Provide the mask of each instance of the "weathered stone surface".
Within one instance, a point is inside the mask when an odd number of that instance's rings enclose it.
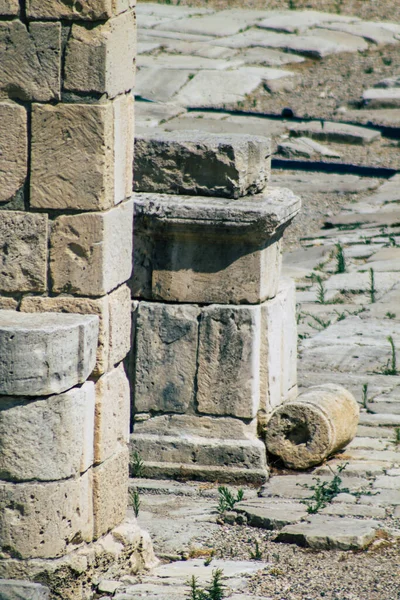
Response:
[[[27,148],[28,144],[27,131],[27,113],[25,108],[15,103],[7,102],[0,102],[0,203],[10,200],[24,184],[27,175],[28,165]]]
[[[365,91],[362,97],[364,102],[368,108],[376,108],[380,109],[387,108],[391,108],[396,109],[400,108],[400,88],[372,88]]]
[[[223,108],[227,105],[237,105],[238,102],[242,102],[262,84],[272,92],[284,90],[291,91],[295,88],[298,82],[298,76],[290,71],[275,69],[270,69],[266,67],[244,67],[230,71],[221,71],[203,70],[196,74],[182,89],[176,96],[174,100],[179,104],[193,108]]]
[[[181,435],[176,436],[143,434],[134,432],[131,436],[130,446],[132,454],[136,450],[144,461],[145,472],[148,477],[163,479],[168,478],[173,478],[179,475],[195,480],[202,480],[237,483],[245,482],[252,483],[263,483],[269,477],[264,444],[258,439],[248,440],[203,438],[197,435]],[[153,453],[157,447],[157,454]]]
[[[248,48],[243,52],[241,52],[239,56],[242,61],[248,64],[258,64],[264,66],[279,67],[287,64],[300,63],[305,61],[304,57],[279,51],[280,50],[274,50],[267,48],[253,47],[255,48]]]
[[[14,211],[3,211],[0,217],[0,237],[2,250],[0,260],[0,290],[6,292],[42,292],[46,290],[47,282],[47,256],[48,220],[47,215],[30,214]]]
[[[184,113],[186,109],[172,104],[165,104],[153,102],[145,102],[135,101],[135,124],[144,127],[157,127],[161,121],[165,122]]]
[[[136,325],[135,364],[134,370],[135,392],[134,402],[135,412],[160,411],[171,413],[183,413],[194,403],[199,308],[195,306],[185,306],[140,302]]]
[[[4,600],[50,600],[50,589],[37,583],[33,583],[25,581],[13,580],[0,580],[0,597]]]
[[[137,73],[134,92],[136,97],[154,102],[169,102],[173,97],[188,81],[193,72],[189,70],[170,70],[159,68],[142,68]]]
[[[135,191],[180,194],[189,194],[205,196],[219,196],[235,198],[263,191],[269,179],[271,150],[269,138],[241,135],[219,136],[205,133],[189,132],[160,133],[156,134],[150,133],[136,136],[134,169]]]
[[[278,535],[276,541],[280,542],[291,543],[316,549],[361,550],[368,546],[374,538],[377,530],[380,526],[379,522],[370,520],[358,520],[342,518],[329,518],[320,515],[316,515],[308,519],[308,522],[285,526]]]
[[[0,296],[0,309],[3,310],[16,310],[18,306],[18,301],[12,298],[4,297]]]
[[[256,24],[258,27],[263,29],[280,31],[281,32],[301,34],[305,32],[310,28],[320,25],[324,26],[332,21],[340,23],[345,23],[358,21],[357,17],[340,15],[330,13],[326,13],[313,10],[296,11],[294,19],[294,13],[290,10],[285,10],[271,15]]]
[[[277,530],[281,529],[287,525],[298,522],[304,519],[307,515],[306,507],[298,502],[286,503],[273,503],[264,498],[257,500],[251,500],[239,503],[235,505],[235,510],[246,515],[248,525],[269,530]]]
[[[178,436],[182,434],[209,438],[232,439],[255,439],[257,436],[257,423],[255,419],[248,424],[238,418],[224,417],[216,418],[209,416],[194,414],[175,414],[157,415],[150,417],[150,414],[144,413],[137,413],[134,418],[134,429],[135,433]]]
[[[307,136],[314,139],[329,142],[361,145],[368,144],[381,137],[380,131],[365,128],[347,124],[324,121],[312,121],[305,123],[299,123],[291,124],[289,128],[290,136],[297,137]]]
[[[381,27],[381,24],[377,23],[362,21],[358,21],[354,23],[338,22],[324,24],[323,27],[330,29],[344,32],[353,35],[362,37],[366,40],[375,44],[380,45],[393,44],[398,43],[395,36],[395,33],[389,29]]]
[[[3,557],[18,558],[52,558],[65,555],[69,545],[91,540],[93,529],[92,506],[92,478],[90,470],[81,477],[57,482],[39,483],[35,482],[27,483],[16,483],[0,482],[0,507],[1,511],[0,528],[0,535]]]
[[[20,9],[19,0],[0,0],[0,15],[3,16],[18,16],[20,12]]]
[[[129,452],[127,448],[121,448],[118,452],[101,464],[93,469],[93,500],[94,522],[94,539],[97,539],[122,522],[126,515],[128,500],[128,472]]]
[[[93,314],[99,316],[99,333],[95,374],[98,375],[103,373],[125,358],[130,349],[131,343],[130,335],[131,329],[131,311],[130,292],[128,286],[121,286],[105,297],[97,299],[77,298],[65,296],[55,297],[24,297],[21,303],[20,310],[24,312],[56,312],[86,314]],[[3,305],[0,298],[0,308],[6,309],[16,308],[16,305]]]
[[[288,187],[296,193],[308,193],[312,192],[341,194],[346,193],[358,193],[379,188],[379,183],[376,179],[344,174],[344,175],[331,173],[327,174],[321,173],[315,173],[311,179],[309,174],[301,172],[294,174],[283,171],[274,175],[273,179],[270,183],[270,186]]]
[[[129,279],[132,269],[132,257],[133,201],[127,201],[104,213],[87,213],[76,215],[64,215],[55,220],[51,237],[50,266],[54,292],[71,292],[87,296],[102,296]]]
[[[259,406],[260,376],[259,369],[259,359],[261,328],[261,316],[259,307],[231,306],[224,307],[212,306],[202,310],[199,333],[199,344],[197,386],[197,401],[199,413],[232,416],[248,419],[252,419],[256,416]]]
[[[1,64],[0,85],[0,92],[7,93],[10,97],[25,101],[39,101],[43,102],[60,99],[61,73],[61,23],[31,23],[28,30],[26,24],[18,20],[0,22],[0,60]]]
[[[260,371],[260,396],[259,415],[260,423],[275,408],[284,402],[293,399],[297,394],[297,334],[296,311],[296,298],[295,285],[290,279],[282,278],[279,283],[277,296],[261,305],[261,338]]]
[[[68,40],[65,61],[65,77],[64,86],[66,90],[78,92],[105,94],[112,98],[122,93],[128,92],[133,88],[135,75],[134,64],[136,54],[135,31],[135,15],[133,11],[129,11],[94,27],[89,27],[84,24],[73,24],[71,36]]]
[[[331,31],[327,29],[315,29],[307,32],[300,36],[288,34],[269,34],[267,44],[269,47],[280,48],[289,51],[297,52],[303,55],[321,59],[327,56],[344,52],[354,52],[363,51],[368,49],[368,43],[361,37],[351,35],[347,33]]]
[[[235,34],[245,27],[249,27],[257,22],[263,14],[261,11],[231,9],[229,10],[221,11],[211,15],[185,18],[162,24],[155,28],[157,30],[165,30],[204,35],[211,35],[221,37]]]
[[[113,103],[114,131],[114,204],[131,197],[133,188],[133,176],[132,167],[134,156],[134,98],[132,94],[122,95],[115,99]]]
[[[296,469],[305,469],[317,464],[332,453],[346,446],[356,435],[359,413],[358,405],[352,394],[342,387],[334,384],[326,384],[310,388],[294,401],[287,402],[273,413],[266,427],[266,446],[271,453],[280,457],[288,467]]]
[[[32,116],[32,155],[31,178],[31,207],[61,210],[67,209],[86,210],[103,210],[112,206],[122,198],[116,199],[114,194],[115,176],[114,157],[113,105],[109,103],[100,105],[66,104],[54,105],[34,105]]]
[[[204,57],[181,54],[168,54],[164,53],[157,56],[149,56],[141,55],[138,59],[138,67],[152,68],[179,69],[189,69],[195,71],[204,69],[217,70],[223,70],[235,68],[244,65],[243,61],[239,58],[234,58],[230,60],[217,59]]]
[[[87,382],[81,387],[77,387],[59,395],[36,399],[36,400],[3,396],[0,402],[0,437],[2,450],[0,456],[0,479],[10,481],[53,481],[77,476],[93,465],[93,436],[95,403],[94,386],[93,382]]]
[[[0,311],[0,394],[16,396],[41,396],[60,393],[86,380],[95,366],[98,329],[98,317],[76,315],[43,313],[39,314],[31,314],[12,311]]]
[[[130,389],[129,382],[122,364],[101,377],[96,384],[96,404],[95,421],[94,444],[94,459],[97,464],[102,462],[109,458],[121,447],[129,442],[130,402]]]
[[[307,137],[301,137],[288,141],[284,140],[278,143],[278,152],[284,156],[290,158],[295,157],[301,157],[310,158],[317,155],[332,158],[340,158],[340,154],[326,146],[324,146]]]
[[[145,194],[137,194],[135,198],[135,240],[133,296],[149,299],[184,302],[233,304],[256,303],[275,296],[277,292],[281,259],[280,240],[283,230],[297,213],[300,207],[300,200],[288,190],[276,190],[234,202],[225,199],[216,198]]]
[[[30,19],[57,19],[101,21],[127,10],[135,5],[135,0],[85,0],[84,3],[74,0],[68,3],[63,0],[27,0],[27,14]]]

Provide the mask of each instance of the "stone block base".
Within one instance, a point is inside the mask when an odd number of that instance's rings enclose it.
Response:
[[[83,544],[72,552],[61,558],[52,560],[38,559],[25,560],[13,559],[3,559],[0,555],[0,579],[31,580],[49,587],[51,591],[50,600],[89,600],[93,595],[92,586],[93,582],[103,579],[117,579],[124,575],[133,575],[139,572],[152,567],[157,563],[150,538],[147,532],[140,529],[133,514],[129,514],[123,523],[92,544]]]
[[[145,477],[162,479],[177,478],[197,480],[217,481],[221,483],[235,483],[258,484],[267,481],[269,472],[266,462],[266,453],[264,444],[260,440],[228,439],[205,438],[193,435],[175,436],[133,433],[131,437],[131,457],[136,451],[144,462]]]

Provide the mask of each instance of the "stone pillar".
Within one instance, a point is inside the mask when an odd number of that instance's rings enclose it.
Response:
[[[48,493],[37,499],[38,522],[45,529],[53,526],[52,545],[58,549],[53,552],[38,538],[36,547],[27,545],[23,553],[14,548],[5,520],[0,517],[0,577],[35,578],[38,573],[62,572],[77,582],[87,580],[91,568],[103,561],[81,554],[91,540],[98,540],[95,555],[110,532],[125,519],[128,495],[128,451],[130,392],[123,362],[130,348],[131,322],[130,292],[126,284],[132,273],[132,222],[133,98],[135,49],[135,16],[133,0],[89,0],[84,2],[57,0],[6,0],[0,4],[0,309],[16,310],[20,313],[46,313],[51,324],[51,313],[72,313],[97,315],[99,326],[96,354],[89,373],[84,374],[91,380],[77,390],[84,380],[71,380],[67,389],[37,388],[40,400],[31,401],[33,394],[22,381],[0,392],[0,411],[5,415],[10,410],[10,419],[24,419],[25,409],[43,406],[43,428],[50,427],[52,409],[58,415],[81,427],[80,408],[94,404],[92,422],[79,432],[92,451],[83,471],[68,471],[69,459],[79,452],[79,444],[71,444],[69,457],[67,432],[58,431],[55,436],[66,457],[63,471],[47,474],[46,484],[68,478],[84,477],[87,487],[66,493],[73,509],[86,523],[84,533],[74,536],[75,518],[66,513],[64,525],[70,527],[67,535],[62,527],[55,528],[52,515],[43,523]],[[7,463],[7,454],[0,472],[0,479],[7,480],[1,490],[9,489],[17,475]],[[39,348],[29,365],[30,373],[49,359],[46,345]],[[117,560],[115,553],[125,534],[118,529],[117,541],[108,542],[109,557],[102,562],[103,566]],[[141,536],[131,526],[128,545],[131,551],[140,545]],[[30,499],[22,496],[10,504],[6,497],[5,502],[26,512]],[[63,597],[78,599],[83,590],[63,590]],[[53,502],[63,505],[60,484],[56,483]],[[66,334],[63,329],[60,334],[58,351],[64,356],[63,340]],[[29,451],[19,466],[29,471]],[[83,506],[72,505],[79,495]],[[33,480],[41,480],[37,472],[31,472]],[[14,397],[23,394],[20,407]],[[35,323],[38,316],[29,316],[29,323]],[[72,543],[77,549],[71,559]],[[7,444],[12,447],[12,440],[8,435]],[[37,557],[48,562],[38,564]],[[50,454],[42,459],[51,462]]]
[[[231,482],[263,482],[268,475],[265,447],[259,436],[259,431],[273,408],[297,394],[296,363],[296,332],[294,286],[291,281],[280,279],[282,233],[300,209],[300,200],[287,189],[268,190],[270,145],[268,139],[246,136],[215,136],[183,131],[178,134],[142,135],[136,145],[135,196],[134,276],[131,285],[134,299],[135,340],[132,379],[134,383],[134,414],[131,450],[139,453],[144,461],[146,475],[158,477],[184,477]],[[158,193],[164,188],[169,194]]]

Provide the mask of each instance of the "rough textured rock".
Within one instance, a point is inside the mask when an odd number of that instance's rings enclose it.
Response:
[[[47,256],[48,220],[47,215],[30,214],[14,211],[3,211],[0,217],[0,237],[2,250],[0,260],[0,290],[6,292],[42,292],[46,290],[47,282]]]
[[[145,472],[148,477],[164,479],[178,476],[190,479],[237,483],[264,483],[268,477],[268,468],[266,462],[265,446],[260,440],[256,439],[245,440],[229,439],[203,438],[197,435],[156,435],[137,433],[131,435],[130,447],[132,454],[137,451],[144,461]],[[157,450],[156,456],[154,452],[155,446]]]
[[[135,31],[135,12],[129,11],[94,27],[89,27],[84,24],[73,24],[71,36],[68,40],[65,61],[65,80],[64,85],[66,90],[77,92],[107,94],[109,98],[113,98],[119,94],[128,92],[133,88],[135,75],[134,64],[136,54]]]
[[[135,384],[134,400],[135,412],[160,411],[171,413],[184,413],[194,402],[197,348],[198,342],[198,326],[199,308],[194,306],[159,304],[140,302],[136,325],[136,334],[134,378]]]
[[[19,0],[0,0],[0,15],[3,16],[18,16],[20,12],[20,9]]]
[[[101,377],[96,384],[96,406],[94,436],[94,459],[97,464],[102,462],[111,457],[120,447],[129,442],[130,404],[130,388],[129,381],[125,373],[124,367],[121,363],[117,368],[106,374]]]
[[[25,24],[17,20],[0,22],[0,61],[1,65],[0,82],[0,92],[8,93],[9,97],[25,101],[38,101],[43,102],[60,99],[61,73],[61,23],[31,23],[28,29]]]
[[[377,109],[389,108],[393,109],[400,108],[400,88],[373,88],[366,90],[363,94],[363,100],[367,107]]]
[[[81,294],[87,296],[100,296],[109,292],[129,279],[132,269],[132,259],[133,201],[127,201],[106,212],[87,213],[76,215],[65,215],[56,219],[53,226],[51,238],[50,267],[53,284],[53,291]]]
[[[271,153],[270,142],[267,138],[242,135],[220,136],[203,133],[197,132],[151,133],[136,136],[134,171],[136,191],[208,196],[219,196],[234,198],[260,192],[265,188],[270,174],[270,159]]]
[[[197,384],[197,394],[196,398],[199,412],[214,415],[234,416],[250,420],[256,416],[259,406],[260,377],[259,366],[259,356],[261,329],[261,316],[259,307],[233,306],[222,307],[212,306],[202,310],[200,325]]]
[[[135,0],[85,0],[85,2],[80,2],[76,0],[67,3],[63,0],[27,0],[27,14],[30,19],[65,19],[88,20],[99,21],[107,19],[114,15],[129,9],[135,5]]]
[[[77,298],[65,296],[55,297],[24,297],[19,308],[23,312],[54,312],[88,314],[98,315],[99,319],[99,330],[97,356],[95,370],[96,375],[102,374],[125,358],[131,347],[131,309],[130,292],[128,286],[121,286],[108,295],[99,299]],[[0,305],[0,308],[16,308],[13,306]]]
[[[0,405],[0,435],[1,443],[0,466],[0,479],[10,481],[53,481],[77,476],[93,465],[93,437],[95,404],[94,383],[86,382],[83,386],[74,388],[62,394],[35,399],[20,398],[3,396]]]
[[[16,396],[41,396],[60,393],[86,380],[94,368],[96,357],[98,326],[98,318],[91,315],[83,316],[79,315],[40,313],[42,314],[31,314],[12,311],[0,311],[0,394]]]
[[[36,482],[24,483],[16,483],[0,482],[0,507],[1,511],[0,528],[0,535],[3,558],[52,558],[64,555],[69,545],[91,540],[93,531],[92,504],[92,475],[89,471],[81,477],[57,482],[40,483]]]
[[[27,112],[25,108],[14,103],[8,102],[0,102],[0,203],[10,200],[24,184],[28,168],[28,158],[27,154],[28,150],[27,125]]]
[[[118,452],[98,466],[93,469],[93,500],[94,522],[94,539],[97,539],[122,522],[126,515],[128,500],[129,452],[127,448],[122,447]]]
[[[353,125],[323,121],[312,121],[305,123],[301,123],[291,124],[289,128],[290,136],[297,137],[307,136],[311,138],[327,142],[351,144],[362,145],[371,143],[381,137],[380,131],[365,128]]]
[[[32,115],[32,154],[31,177],[31,205],[36,208],[57,209],[101,210],[114,206],[114,155],[113,107],[111,103],[99,105],[67,104],[54,105],[34,105]]]
[[[0,580],[0,596],[2,600],[50,600],[50,589],[40,584],[17,580]]]
[[[135,198],[135,241],[133,291],[135,297],[173,302],[215,303],[228,304],[258,303],[277,294],[281,259],[280,240],[284,229],[300,209],[300,200],[288,190],[275,190],[253,197],[249,197],[233,202],[226,199],[216,198],[146,194],[138,194]]]
[[[266,444],[269,452],[280,457],[288,467],[296,469],[306,469],[321,462],[325,458],[334,452],[346,446],[356,435],[359,413],[358,405],[352,394],[342,387],[334,384],[325,384],[310,388],[295,400],[287,403],[275,410],[266,426]]]

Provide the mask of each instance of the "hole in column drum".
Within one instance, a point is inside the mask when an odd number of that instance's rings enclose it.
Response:
[[[293,421],[288,419],[284,434],[285,438],[289,440],[293,445],[307,444],[311,440],[311,435],[307,423],[303,421]]]

